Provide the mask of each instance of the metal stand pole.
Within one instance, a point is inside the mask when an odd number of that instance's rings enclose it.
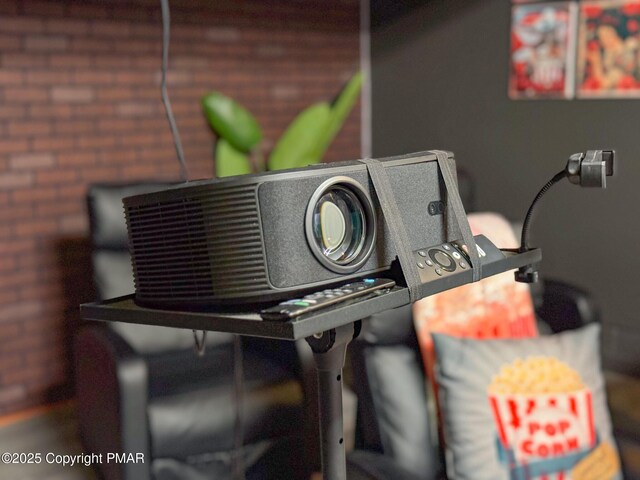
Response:
[[[343,433],[342,388],[342,371],[344,366],[347,347],[349,343],[359,332],[359,323],[346,325],[313,336],[306,339],[312,349],[318,375],[318,393],[321,446],[321,455],[323,480],[346,480],[346,460]]]

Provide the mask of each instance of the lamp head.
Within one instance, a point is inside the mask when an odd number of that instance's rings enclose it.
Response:
[[[584,153],[577,153],[570,156],[565,171],[570,182],[585,187],[591,187],[606,188],[606,176],[613,176],[615,151],[611,150],[591,150]]]

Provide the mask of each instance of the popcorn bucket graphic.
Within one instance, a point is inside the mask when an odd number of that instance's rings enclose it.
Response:
[[[562,375],[545,378],[534,375],[537,385],[522,383],[519,390],[530,390],[535,393],[510,393],[508,387],[494,380],[494,384],[489,390],[489,401],[496,424],[501,448],[506,454],[512,480],[570,480],[572,467],[593,449],[597,442],[593,416],[592,397],[590,390],[583,385],[578,389],[571,388],[577,384],[567,385]],[[539,387],[554,379],[563,379],[564,384],[549,388]],[[551,390],[551,393],[536,393],[540,390]],[[553,391],[566,388],[574,391]],[[548,360],[556,366],[561,362]],[[530,373],[530,369],[521,369]]]

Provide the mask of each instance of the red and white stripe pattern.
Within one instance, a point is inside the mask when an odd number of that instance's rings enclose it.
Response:
[[[533,461],[551,459],[594,447],[596,440],[591,393],[587,388],[573,393],[539,394],[526,395],[520,394],[490,394],[489,399],[501,442],[507,450],[513,451],[516,461],[521,467]],[[557,472],[537,477],[537,480],[569,480],[568,472]]]

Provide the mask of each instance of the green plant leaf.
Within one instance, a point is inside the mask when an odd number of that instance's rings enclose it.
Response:
[[[201,103],[206,118],[213,130],[222,138],[226,140],[236,149],[245,152],[249,152],[259,143],[262,138],[262,131],[258,123],[251,113],[234,100],[217,92],[210,92],[203,97]]]
[[[217,142],[216,146],[215,163],[217,177],[224,177],[247,174],[252,172],[251,163],[248,156],[244,153],[238,150],[226,140],[224,138],[220,138]]]
[[[345,121],[359,97],[363,80],[363,76],[362,72],[357,72],[349,81],[342,90],[331,105],[330,117],[326,128],[311,152],[311,156],[319,161],[324,155],[343,125]]]
[[[320,160],[312,153],[323,136],[329,122],[331,109],[327,102],[322,102],[310,106],[297,115],[277,142],[268,159],[268,170],[278,170],[303,166],[316,163]]]

